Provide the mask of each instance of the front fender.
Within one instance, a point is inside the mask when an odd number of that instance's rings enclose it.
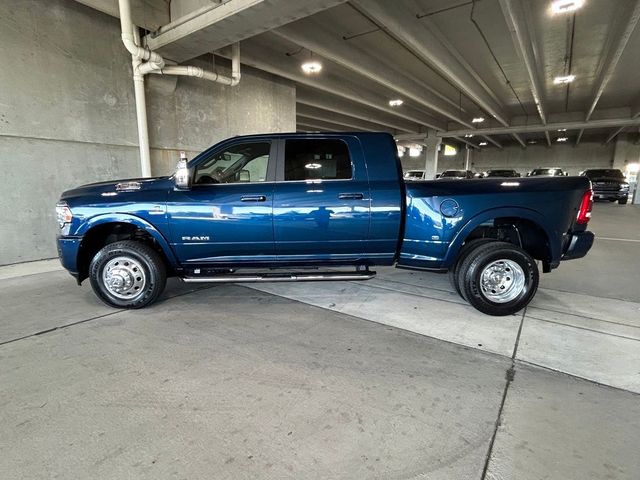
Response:
[[[110,223],[129,223],[147,232],[155,239],[162,249],[167,259],[174,267],[178,265],[177,259],[167,240],[158,229],[146,220],[140,217],[130,214],[118,213],[116,214],[110,213],[93,216],[82,223],[76,230],[74,235],[83,236],[92,229],[97,226]]]
[[[545,233],[549,241],[551,258],[555,259],[560,257],[560,242],[556,242],[552,241],[557,235],[545,227],[545,219],[543,215],[536,211],[531,209],[520,207],[501,207],[486,210],[477,214],[466,222],[462,228],[458,231],[451,241],[444,260],[443,265],[447,267],[451,266],[455,261],[464,241],[473,230],[483,223],[496,218],[511,217],[526,219],[538,225]]]

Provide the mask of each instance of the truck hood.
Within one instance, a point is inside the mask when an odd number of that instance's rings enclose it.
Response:
[[[60,199],[65,200],[81,197],[108,196],[117,194],[120,192],[126,192],[143,191],[158,188],[164,188],[172,184],[171,177],[165,176],[164,177],[142,178],[135,178],[101,182],[86,184],[63,192]]]

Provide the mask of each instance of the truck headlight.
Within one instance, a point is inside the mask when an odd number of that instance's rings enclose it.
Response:
[[[622,183],[620,187],[620,190],[627,191],[629,190],[629,184],[627,183]]]
[[[73,216],[71,211],[66,202],[59,202],[56,206],[56,215],[59,227],[61,229],[67,224],[71,223]]]

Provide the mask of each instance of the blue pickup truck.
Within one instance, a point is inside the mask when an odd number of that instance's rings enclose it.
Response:
[[[509,315],[525,307],[536,293],[539,277],[538,263],[546,273],[565,260],[584,256],[593,244],[594,235],[586,229],[591,214],[592,194],[589,180],[583,177],[417,181],[404,183],[394,138],[382,133],[290,134],[237,136],[213,146],[189,162],[182,160],[174,176],[105,182],[83,186],[64,192],[56,208],[59,227],[57,246],[62,265],[80,282],[88,278],[99,299],[116,308],[141,308],[154,302],[164,289],[167,276],[176,276],[187,282],[235,282],[337,280],[367,280],[376,274],[370,268],[379,265],[449,273],[454,286],[463,298],[480,311],[492,315]]]

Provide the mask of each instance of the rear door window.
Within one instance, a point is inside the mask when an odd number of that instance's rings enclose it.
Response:
[[[352,164],[346,143],[341,140],[327,139],[301,140],[287,140],[285,144],[284,167],[284,181],[325,180],[347,180],[352,178]]]

